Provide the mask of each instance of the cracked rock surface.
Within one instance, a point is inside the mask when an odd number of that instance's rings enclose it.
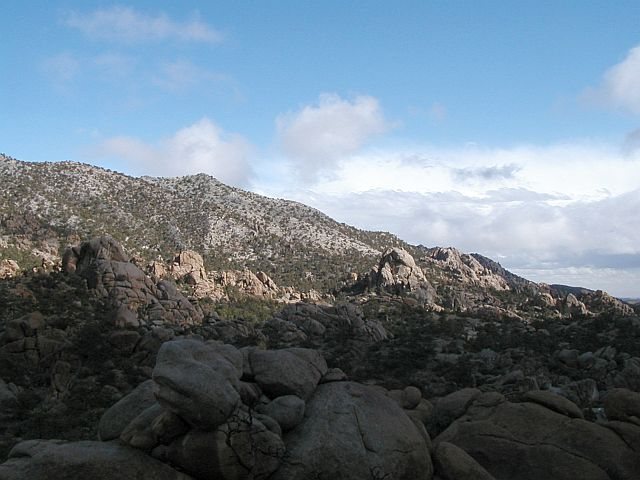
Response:
[[[333,382],[320,385],[308,403],[303,423],[284,436],[287,454],[280,468],[273,478],[279,480],[298,478],[337,478],[346,479],[387,478],[412,480],[431,479],[433,468],[425,439],[397,403],[378,389],[351,382]]]
[[[488,408],[479,404],[480,399],[471,404],[466,413],[455,421],[435,439],[435,443],[449,442],[464,450],[498,480],[536,480],[546,478],[557,480],[636,480],[640,471],[640,452],[625,442],[624,437],[620,435],[605,422],[599,424],[561,414],[542,405],[528,402],[518,403],[504,402]]]

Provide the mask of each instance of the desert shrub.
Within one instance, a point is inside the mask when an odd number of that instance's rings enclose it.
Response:
[[[261,299],[256,297],[234,293],[230,297],[230,301],[223,301],[215,303],[209,302],[205,303],[204,309],[209,312],[214,313],[223,319],[230,320],[243,320],[255,325],[262,323],[271,318],[281,308],[279,304],[274,301],[266,299]]]

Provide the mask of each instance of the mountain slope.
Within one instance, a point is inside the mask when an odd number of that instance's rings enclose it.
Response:
[[[106,234],[113,236],[138,263],[157,260],[171,264],[177,252],[191,249],[201,254],[207,271],[250,269],[264,272],[281,287],[292,287],[300,293],[314,289],[329,294],[353,286],[356,279],[364,280],[365,272],[374,281],[371,270],[393,246],[406,251],[426,277],[423,285],[411,294],[430,305],[457,310],[490,311],[492,315],[514,312],[527,316],[541,305],[559,312],[570,308],[585,313],[590,303],[608,307],[616,302],[598,292],[586,296],[586,306],[567,291],[533,283],[512,274],[493,261],[478,254],[465,254],[453,248],[413,246],[388,233],[363,231],[335,221],[319,211],[296,202],[270,198],[228,186],[205,174],[172,178],[132,177],[105,169],[73,162],[41,163],[22,162],[0,154],[0,260],[17,260],[21,267],[57,262],[68,245]],[[404,290],[404,282],[395,278],[396,287]],[[387,275],[395,276],[395,267],[391,265]],[[618,311],[629,308],[615,304]],[[407,264],[399,270],[417,267]]]
[[[202,252],[209,268],[249,268],[266,271],[281,283],[292,284],[302,277],[312,286],[314,278],[332,277],[328,284],[337,282],[340,274],[366,270],[385,248],[391,245],[410,247],[396,237],[387,233],[362,231],[335,221],[315,209],[296,202],[269,198],[222,184],[214,178],[204,174],[175,178],[136,178],[93,166],[71,162],[41,163],[22,162],[0,155],[0,181],[3,186],[0,196],[0,233],[6,245],[15,239],[26,247],[47,249],[42,242],[47,242],[50,254],[79,239],[109,233],[122,243],[128,251],[147,260],[155,259],[159,255],[169,259],[177,250],[189,248]]]

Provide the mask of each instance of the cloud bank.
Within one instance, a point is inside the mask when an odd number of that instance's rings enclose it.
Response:
[[[255,185],[261,193],[290,198],[312,205],[339,220],[367,229],[391,231],[411,243],[429,246],[453,246],[467,252],[478,252],[502,262],[504,266],[532,280],[576,284],[592,288],[602,288],[619,295],[637,295],[640,282],[640,202],[640,156],[630,156],[611,146],[585,143],[552,145],[545,147],[522,146],[507,149],[471,147],[447,149],[428,147],[411,151],[361,152],[344,159],[336,169],[334,178],[318,180],[312,184]]]

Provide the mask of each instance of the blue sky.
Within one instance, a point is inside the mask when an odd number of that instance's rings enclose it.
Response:
[[[0,45],[0,150],[23,161],[73,160],[96,164],[135,175],[181,175],[204,171],[226,182],[264,194],[295,199],[315,206],[337,219],[361,227],[393,231],[412,243],[452,246],[488,255],[533,280],[584,285],[622,295],[640,295],[640,152],[640,14],[639,1],[474,1],[172,2],[10,1],[3,2],[3,41]]]

